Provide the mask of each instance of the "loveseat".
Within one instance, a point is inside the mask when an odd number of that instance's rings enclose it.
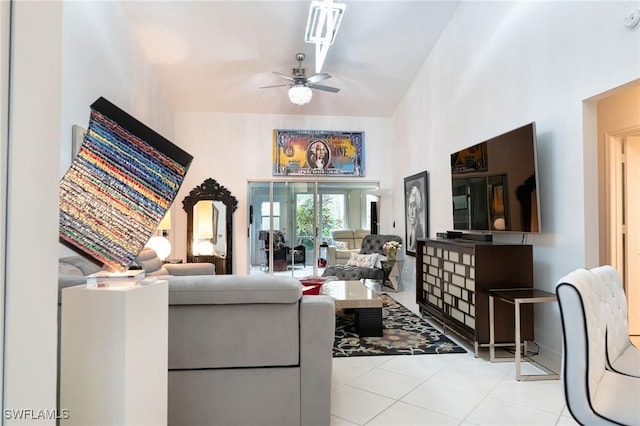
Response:
[[[331,276],[336,277],[340,280],[352,280],[369,279],[381,281],[386,277],[380,265],[380,260],[385,260],[386,251],[383,247],[385,242],[390,241],[396,241],[402,244],[402,240],[400,236],[392,235],[371,234],[365,236],[362,240],[361,246],[358,255],[380,255],[378,256],[370,256],[370,264],[366,265],[359,260],[357,265],[349,264],[349,259],[343,264],[338,264],[326,267],[322,275],[323,277],[327,277]]]
[[[303,296],[300,282],[293,277],[223,275],[212,277],[175,277],[169,282],[168,425],[280,425],[330,425],[332,351],[334,336],[334,303],[328,296]]]
[[[330,266],[338,264],[346,264],[350,257],[351,253],[359,253],[363,238],[371,232],[363,229],[358,229],[354,230],[350,229],[345,229],[343,230],[334,230],[332,233],[332,241],[327,250],[327,266]]]

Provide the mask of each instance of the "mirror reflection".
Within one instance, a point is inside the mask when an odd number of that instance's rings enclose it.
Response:
[[[201,200],[196,203],[193,207],[193,215],[194,219],[193,228],[193,255],[212,255],[225,257],[227,253],[225,221],[226,215],[226,207],[221,201]]]

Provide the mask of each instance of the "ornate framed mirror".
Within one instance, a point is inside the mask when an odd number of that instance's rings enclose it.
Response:
[[[212,178],[207,178],[202,184],[194,188],[182,202],[183,208],[187,214],[187,262],[209,262],[216,265],[216,274],[232,274],[233,256],[233,214],[237,208],[237,199],[231,195],[230,191]]]

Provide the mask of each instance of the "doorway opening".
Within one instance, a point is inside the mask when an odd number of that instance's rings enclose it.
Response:
[[[371,217],[371,201],[378,201],[378,197],[372,194],[379,186],[378,182],[347,182],[297,181],[272,181],[248,182],[248,188],[250,212],[257,212],[256,217],[249,217],[249,274],[275,274],[301,277],[322,275],[324,267],[319,258],[321,245],[332,243],[332,231],[343,229],[370,229]]]
[[[630,336],[640,337],[640,179],[640,127],[616,136],[607,135],[605,144],[606,158],[606,202],[608,263],[615,267],[623,278],[624,288],[628,303],[629,331]]]
[[[598,242],[590,243],[587,235],[587,253],[597,246],[597,256],[587,263],[608,264],[616,268],[622,279],[627,300],[627,313],[630,339],[636,346],[640,346],[640,247],[640,154],[640,80],[636,80],[597,96],[592,108],[587,110],[585,125],[594,129],[593,136],[597,135],[596,149],[598,166],[597,181]],[[584,146],[587,158],[593,145],[589,144]],[[585,182],[595,184],[595,180],[590,180],[592,175],[585,175]],[[591,125],[597,123],[597,129]]]

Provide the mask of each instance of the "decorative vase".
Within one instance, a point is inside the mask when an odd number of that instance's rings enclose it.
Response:
[[[397,250],[395,249],[389,249],[387,252],[387,259],[390,260],[396,260]]]

